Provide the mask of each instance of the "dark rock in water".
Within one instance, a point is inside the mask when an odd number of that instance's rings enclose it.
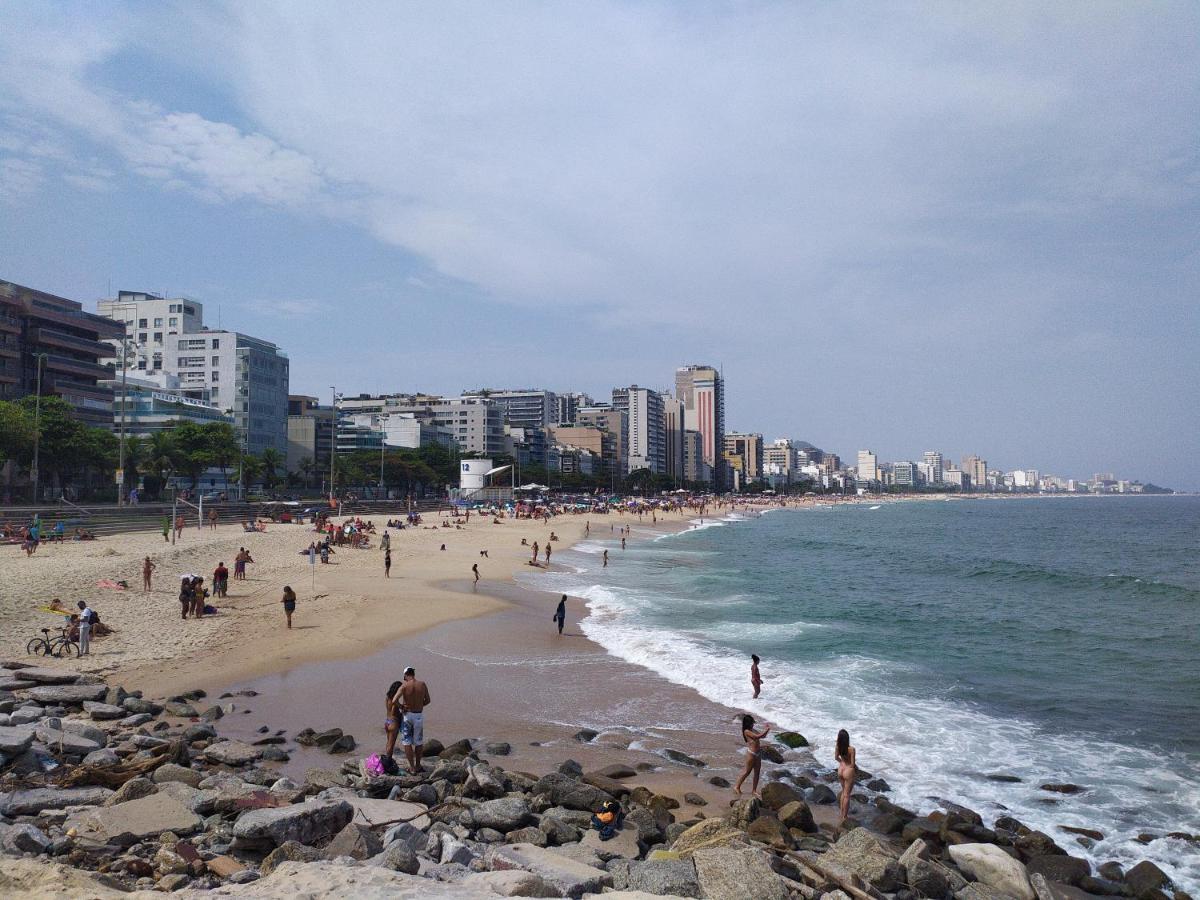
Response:
[[[610,778],[618,780],[635,777],[637,773],[634,769],[626,765],[620,763],[607,765],[599,769],[598,773]]]
[[[1051,837],[1040,831],[1031,831],[1015,839],[1014,845],[1021,857],[1026,860],[1040,856],[1059,855],[1065,855],[1065,851],[1055,843]]]
[[[873,802],[878,809],[885,814],[891,815],[906,822],[917,818],[916,813],[896,804],[884,797],[876,797]]]
[[[573,739],[582,742],[591,742],[598,736],[599,732],[595,730],[587,728],[582,728],[573,735]]]
[[[1147,898],[1154,897],[1156,892],[1161,891],[1171,883],[1167,875],[1155,865],[1148,861],[1142,861],[1133,867],[1125,874],[1124,885],[1135,898]]]
[[[665,757],[677,763],[698,768],[706,767],[706,763],[677,750],[667,748],[662,751]]]
[[[1062,794],[1071,795],[1082,793],[1086,790],[1084,787],[1074,784],[1068,783],[1048,783],[1040,785],[1040,789],[1046,791]]]
[[[826,785],[818,784],[809,790],[808,795],[809,802],[821,805],[829,805],[837,802],[837,794]]]
[[[343,731],[339,728],[333,728],[316,734],[313,739],[313,744],[319,747],[328,747],[336,742],[343,737]]]
[[[295,737],[296,742],[303,746],[311,746],[315,744],[316,733],[314,729],[307,727],[297,733]]]
[[[572,759],[568,759],[559,765],[557,771],[562,774],[575,778],[581,777],[583,773],[582,767],[579,763]]]
[[[784,760],[783,754],[776,748],[770,744],[762,743],[760,746],[760,758],[766,761],[777,764],[782,764]]]
[[[269,736],[263,738],[257,739],[252,742],[252,746],[260,746],[281,745],[286,743],[286,738],[279,736]]]
[[[714,775],[707,779],[709,784],[719,788],[727,788],[731,787],[731,783],[723,777],[718,775]]]
[[[444,744],[439,740],[435,738],[427,738],[423,747],[423,756],[428,757],[435,757],[440,755],[445,749]]]
[[[701,796],[693,792],[688,792],[684,794],[684,801],[690,805],[702,807],[707,805],[707,801]]]
[[[1113,882],[1122,882],[1124,879],[1124,870],[1121,864],[1115,861],[1110,861],[1100,865],[1097,870],[1100,877]]]
[[[1090,838],[1095,841],[1101,841],[1105,839],[1104,833],[1097,830],[1064,825],[1057,826],[1063,831],[1073,834]]]
[[[1005,831],[1020,836],[1030,833],[1030,829],[1018,820],[1010,816],[1001,816],[995,820],[994,827],[999,831]]]
[[[1136,836],[1135,840],[1143,845],[1148,844],[1155,840],[1157,840],[1159,836],[1152,833],[1141,833]]]
[[[635,769],[639,772],[649,772],[654,771],[656,767],[652,764],[644,761],[635,764]]]
[[[270,731],[269,726],[264,725],[257,728],[257,733],[262,734],[268,734]]]
[[[506,742],[494,742],[485,744],[484,752],[489,755],[496,756],[508,756],[511,752],[511,745]]]
[[[262,757],[263,761],[286,762],[290,760],[290,755],[283,750],[277,747],[272,746],[264,748]]]
[[[205,698],[207,695],[206,691],[202,689],[192,689],[180,695],[181,698],[188,701],[195,701]]]
[[[1040,874],[1049,881],[1062,884],[1077,885],[1082,878],[1091,874],[1090,864],[1085,860],[1065,855],[1051,855],[1030,858],[1026,864],[1028,875]]]
[[[339,754],[351,752],[356,748],[356,741],[352,735],[345,734],[340,736],[328,745],[327,752],[331,754]]]
[[[935,845],[940,843],[941,822],[928,817],[919,817],[907,822],[902,831],[902,842],[910,845],[913,841],[922,840]]]
[[[1084,892],[1097,896],[1121,896],[1125,890],[1121,884],[1102,878],[1091,876],[1084,876],[1078,883],[1078,887]]]
[[[463,738],[445,747],[438,755],[441,759],[450,759],[456,757],[465,757],[470,755],[473,750],[470,740]]]
[[[985,775],[985,778],[990,781],[1002,783],[1021,783],[1022,779],[1019,777],[1014,775],[1002,773],[993,773]]]
[[[865,785],[866,789],[879,793],[890,792],[890,786],[883,778],[876,778],[867,782]]]
[[[790,748],[795,749],[809,746],[809,742],[802,734],[792,731],[783,731],[775,735],[776,740]]]

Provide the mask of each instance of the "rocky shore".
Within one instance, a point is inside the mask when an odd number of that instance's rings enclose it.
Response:
[[[1004,815],[987,824],[978,813],[951,803],[924,817],[888,801],[886,780],[866,776],[846,828],[835,829],[826,810],[834,798],[830,775],[805,749],[802,736],[786,733],[767,751],[762,798],[733,798],[720,808],[692,792],[675,799],[638,784],[640,769],[616,764],[588,773],[569,758],[548,774],[507,771],[497,762],[510,754],[509,744],[471,739],[426,743],[428,771],[421,775],[366,777],[354,738],[336,729],[290,735],[262,726],[258,740],[222,739],[219,720],[242,711],[245,697],[206,698],[201,690],[153,700],[87,675],[11,662],[0,671],[0,895],[7,897],[137,897],[143,892],[255,897],[337,896],[374,897],[690,897],[729,900],[954,898],[958,900],[1077,900],[1089,896],[1189,900],[1148,860],[1124,870],[1114,862],[1093,868],[1047,835]],[[293,780],[274,770],[297,744],[321,747],[331,764]],[[590,814],[611,798],[625,809],[624,826],[607,842],[590,825]],[[675,750],[667,762],[703,773],[703,763]],[[1070,838],[1083,843],[1104,837],[1086,829],[1073,829]],[[596,736],[585,731],[573,736],[585,744]]]

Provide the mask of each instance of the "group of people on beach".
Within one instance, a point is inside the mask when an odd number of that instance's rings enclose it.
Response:
[[[771,725],[763,723],[761,730],[755,730],[758,726],[754,717],[744,713],[741,717],[741,736],[747,748],[747,756],[743,770],[734,787],[735,793],[741,794],[743,784],[748,777],[752,779],[751,793],[758,795],[761,770],[762,751],[761,742],[770,733]],[[850,742],[850,735],[846,729],[840,729],[835,742],[834,757],[837,768],[837,778],[841,788],[839,797],[840,823],[844,823],[849,815],[849,805],[853,788],[858,771],[856,761],[856,751]],[[762,677],[759,669],[760,659],[757,654],[751,654],[751,682],[754,700],[760,696],[762,685]]]

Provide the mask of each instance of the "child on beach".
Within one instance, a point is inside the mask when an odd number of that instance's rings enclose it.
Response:
[[[847,730],[841,729],[837,736],[835,751],[835,759],[837,763],[837,775],[842,791],[839,799],[840,817],[839,824],[844,823],[848,816],[850,799],[857,771],[856,760],[856,750],[850,743],[850,737]]]
[[[770,726],[766,724],[761,732],[754,732],[755,722],[754,716],[748,715],[742,715],[742,736],[744,741],[748,746],[747,760],[743,771],[735,785],[735,793],[740,794],[742,785],[746,778],[752,774],[752,793],[757,796],[759,789],[759,782],[761,771],[761,754],[760,741],[767,736],[770,730]]]

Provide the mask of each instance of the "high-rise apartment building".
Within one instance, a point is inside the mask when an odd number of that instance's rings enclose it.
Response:
[[[700,434],[702,438],[703,461],[711,469],[713,486],[720,491],[725,485],[722,474],[724,469],[725,397],[723,377],[716,368],[704,365],[689,365],[676,369],[676,396],[685,406],[685,427]]]
[[[914,462],[908,461],[894,462],[892,469],[893,473],[893,482],[895,486],[903,488],[916,488],[920,483],[920,475],[918,467]]]
[[[333,444],[334,426],[334,412],[332,407],[320,405],[318,398],[301,395],[291,395],[288,399],[288,435],[287,468],[289,472],[300,472],[307,459],[318,472],[328,471],[330,450]]]
[[[685,415],[683,402],[668,395],[662,395],[664,428],[665,473],[676,482],[681,482],[684,478],[684,453]]]
[[[627,429],[625,455],[626,472],[630,472],[645,468],[656,474],[665,474],[667,469],[664,409],[661,395],[655,391],[633,385],[626,388],[614,388],[612,392],[612,409],[626,412]]]
[[[487,397],[443,397],[419,394],[368,395],[363,394],[356,397],[344,397],[338,401],[338,431],[340,445],[343,421],[361,415],[384,417],[399,414],[411,414],[417,419],[436,427],[439,434],[456,443],[462,452],[490,456],[502,455],[507,449],[503,415],[499,405]]]
[[[6,281],[0,281],[0,399],[11,400],[38,392],[39,372],[42,396],[57,395],[73,406],[78,420],[93,426],[111,428],[113,424],[113,391],[105,382],[113,371],[104,364],[111,351],[105,341],[119,338],[121,329],[107,318],[84,312],[80,303]]]
[[[727,460],[732,456],[739,459],[740,463],[737,467],[741,472],[745,484],[761,479],[763,474],[763,460],[764,452],[762,434],[738,433],[727,433],[724,438],[724,455]]]
[[[559,397],[554,392],[536,389],[518,389],[514,390],[492,389],[485,389],[476,391],[463,391],[463,398],[486,398],[494,403],[500,411],[506,424],[520,428],[543,428],[559,422]]]
[[[941,484],[943,480],[943,455],[938,451],[928,450],[923,453],[923,461],[930,471],[932,475],[931,484]]]
[[[705,462],[704,453],[704,437],[697,431],[689,430],[684,433],[683,441],[684,451],[684,478],[686,482],[693,485],[698,484],[711,485],[713,480],[712,467]]]
[[[127,357],[131,371],[153,376],[162,373],[178,378],[180,394],[197,399],[207,399],[217,408],[230,411],[248,453],[259,454],[270,447],[286,457],[288,450],[288,395],[290,380],[290,360],[274,343],[235,331],[209,330],[203,324],[203,308],[201,303],[185,298],[166,298],[142,292],[120,291],[117,298],[98,302],[100,314],[124,325],[124,338],[133,345],[133,352]],[[119,338],[111,340],[108,363],[119,366]]]
[[[972,489],[983,491],[988,490],[988,476],[987,461],[975,455],[969,455],[962,458],[961,467],[969,479]]]
[[[620,477],[628,473],[629,469],[626,461],[628,424],[628,416],[625,410],[618,410],[606,405],[579,408],[577,412],[575,424],[600,428],[609,432],[613,437],[612,456],[605,460],[606,474]]]
[[[877,455],[869,450],[859,450],[857,456],[857,481],[861,484],[868,484],[879,480],[878,462]]]
[[[573,392],[557,394],[558,412],[555,424],[574,424],[579,409],[595,405],[593,399],[587,394]]]

